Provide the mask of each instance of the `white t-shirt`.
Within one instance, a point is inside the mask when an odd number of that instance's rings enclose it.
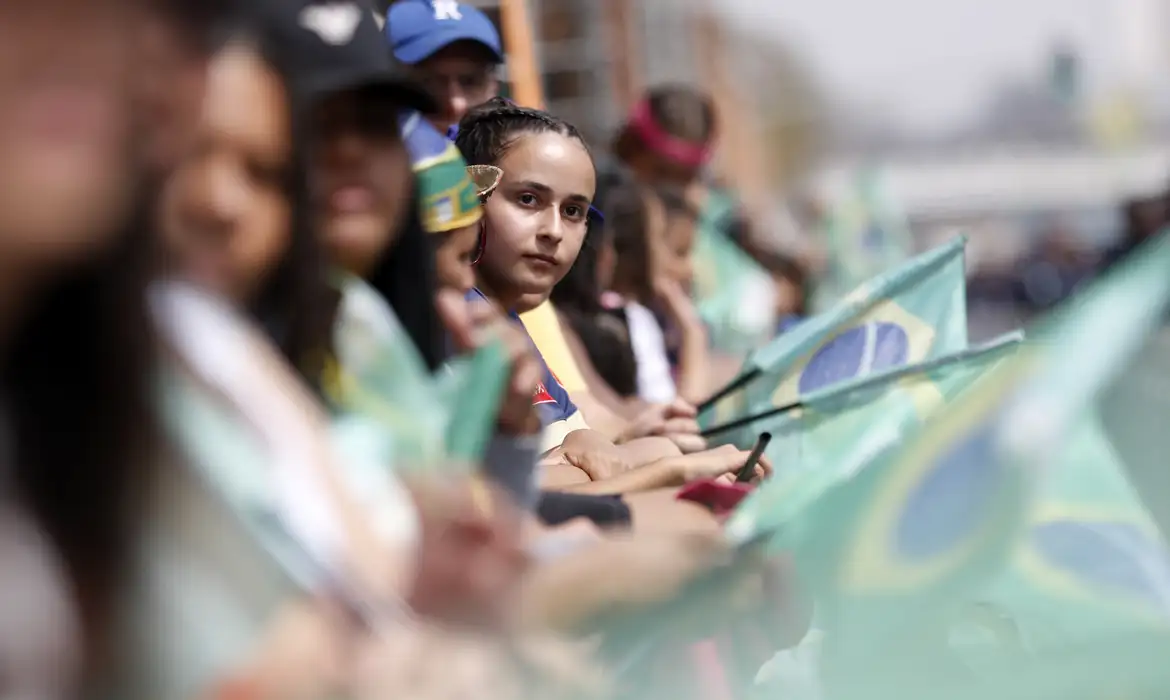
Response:
[[[638,397],[647,403],[658,404],[670,403],[675,399],[677,391],[667,350],[665,336],[654,314],[648,309],[637,302],[627,301],[624,306],[629,336],[636,364],[636,372]]]

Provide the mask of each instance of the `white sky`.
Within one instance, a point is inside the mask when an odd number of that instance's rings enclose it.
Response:
[[[722,0],[731,12],[753,29],[778,33],[809,62],[825,89],[857,106],[869,106],[916,129],[945,128],[972,114],[986,99],[988,90],[1008,77],[1027,77],[1045,69],[1046,56],[1058,39],[1066,39],[1080,50],[1092,90],[1118,82],[1124,76],[1150,76],[1170,72],[1165,48],[1170,41],[1170,13],[1159,15],[1170,0]]]

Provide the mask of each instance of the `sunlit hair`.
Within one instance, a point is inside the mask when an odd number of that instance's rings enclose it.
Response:
[[[469,111],[459,124],[456,144],[469,165],[496,165],[521,134],[556,133],[577,141],[589,152],[588,144],[577,128],[570,123],[541,110],[522,107],[506,99],[497,97]]]
[[[703,91],[686,85],[662,85],[649,89],[643,98],[644,107],[655,128],[668,137],[692,144],[708,144],[716,137],[717,115],[714,103],[710,96]],[[620,131],[614,145],[614,153],[624,160],[634,153],[647,146],[639,136],[636,130],[628,126]]]

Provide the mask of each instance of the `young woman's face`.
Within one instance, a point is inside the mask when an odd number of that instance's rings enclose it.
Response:
[[[436,267],[440,285],[464,293],[470,291],[475,282],[473,265],[478,254],[481,225],[480,221],[471,225],[449,232],[434,234],[442,237],[436,253]]]
[[[589,154],[578,140],[552,132],[520,135],[497,165],[504,170],[504,178],[486,205],[486,238],[484,251],[477,270],[487,285],[506,306],[514,305],[523,295],[545,297],[570,269],[579,253],[585,236],[589,206],[595,192],[595,172]]]
[[[124,221],[132,199],[136,167],[131,157],[134,48],[133,29],[142,18],[131,2],[120,0],[39,0],[35,2],[5,2],[0,5],[0,227],[0,259],[13,274],[43,267],[58,267],[85,258],[108,243]]]
[[[317,229],[336,264],[353,273],[365,276],[393,245],[411,202],[412,176],[408,155],[399,133],[398,116],[401,106],[387,96],[371,92],[351,92],[334,96],[317,106],[313,131],[316,142],[312,167],[312,186],[318,220]]]
[[[676,212],[668,214],[665,218],[663,245],[663,272],[685,288],[690,288],[693,276],[692,253],[696,231],[696,223],[692,217],[684,213]]]
[[[195,147],[190,155],[182,161],[164,188],[161,211],[164,240],[178,274],[242,304],[248,304],[287,252],[291,239],[291,206],[286,187],[292,155],[290,120],[285,90],[279,77],[252,48],[234,43],[218,53],[210,62],[206,97]]]

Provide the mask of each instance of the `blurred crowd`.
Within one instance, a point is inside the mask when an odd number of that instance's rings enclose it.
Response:
[[[786,559],[728,545],[720,527],[727,508],[773,469],[767,459],[730,446],[710,449],[699,432],[696,407],[736,373],[743,356],[719,348],[694,300],[703,284],[701,241],[729,241],[771,280],[749,306],[762,308],[770,328],[802,309],[808,261],[772,246],[706,169],[720,129],[710,97],[686,84],[652,87],[607,144],[586,143],[573,123],[497,96],[504,53],[497,30],[477,8],[449,0],[396,2],[385,14],[359,0],[39,0],[0,8],[0,250],[4,493],[0,515],[0,694],[14,698],[363,698],[738,697],[763,664],[804,637],[811,613]],[[662,614],[676,621],[667,634],[631,648]],[[694,589],[685,611],[669,609],[681,592]]]
[[[1136,196],[1119,203],[1116,219],[1118,231],[1106,232],[1104,245],[1096,246],[1086,241],[1084,235],[1065,222],[1057,221],[1036,232],[1035,243],[1009,265],[978,271],[970,279],[970,293],[974,302],[1009,306],[1028,314],[1047,311],[1068,298],[1084,284],[1102,274],[1132,250],[1151,238],[1168,223],[1169,192],[1146,196]]]

